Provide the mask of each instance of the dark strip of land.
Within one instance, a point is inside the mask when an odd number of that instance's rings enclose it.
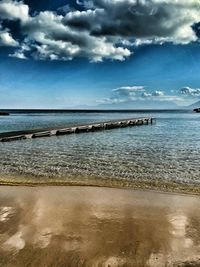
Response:
[[[191,110],[183,109],[0,109],[0,112],[7,112],[10,114],[37,114],[41,113],[44,114],[65,113],[143,113],[170,112],[191,112]]]

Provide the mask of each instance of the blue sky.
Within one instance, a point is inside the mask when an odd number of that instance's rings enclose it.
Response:
[[[198,74],[200,69],[200,51],[198,35],[198,23],[200,19],[200,10],[197,5],[198,1],[177,1],[178,7],[170,0],[137,1],[133,0],[87,1],[52,1],[27,1],[1,0],[0,6],[0,108],[58,108],[79,107],[120,108],[172,108],[191,104],[200,99],[200,78]],[[121,15],[120,11],[124,7],[125,12]],[[182,20],[183,15],[188,17]],[[150,26],[145,26],[149,22]]]

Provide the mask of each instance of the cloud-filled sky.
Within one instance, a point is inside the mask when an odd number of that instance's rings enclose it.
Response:
[[[200,78],[198,74],[200,67],[200,0],[82,0],[34,1],[0,0],[0,108],[62,108],[87,106],[92,107],[121,108],[172,107],[188,105],[200,99]]]

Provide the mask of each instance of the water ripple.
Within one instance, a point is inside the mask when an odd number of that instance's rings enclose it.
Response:
[[[175,181],[185,183],[200,183],[200,170],[199,166],[200,158],[200,140],[199,136],[200,128],[200,117],[195,114],[165,113],[163,114],[157,114],[158,119],[156,125],[140,127],[124,128],[101,132],[83,134],[30,140],[18,141],[10,143],[0,143],[0,149],[1,153],[0,162],[0,166],[1,176],[10,175],[45,177],[66,179],[76,177],[95,177],[101,179],[106,178],[128,180],[152,180]],[[73,120],[76,122],[81,118],[73,116],[69,121]],[[98,117],[99,120],[104,118]],[[55,120],[59,120],[58,116]]]

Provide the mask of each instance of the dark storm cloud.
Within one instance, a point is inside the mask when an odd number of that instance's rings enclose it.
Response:
[[[77,13],[70,16],[66,16],[67,23],[70,25],[80,27],[80,25],[85,25],[92,35],[99,36],[115,36],[125,38],[131,37],[157,40],[161,37],[161,41],[170,41],[178,43],[187,43],[196,40],[196,36],[191,26],[195,23],[199,21],[200,7],[198,1],[185,1],[180,0],[175,2],[173,1],[167,1],[159,0],[161,1],[150,0],[146,1],[116,0],[110,1],[98,0],[93,2],[95,7],[94,12],[90,13],[84,12]]]
[[[77,4],[83,9],[76,10],[68,5],[54,11],[43,11],[30,15],[30,10],[29,6],[21,1],[11,0],[2,0],[0,3],[0,21],[15,21],[20,24],[21,35],[19,40],[14,40],[12,33],[9,29],[5,28],[1,29],[0,34],[0,39],[1,45],[5,45],[16,46],[20,44],[20,48],[14,52],[13,56],[25,58],[31,55],[36,59],[65,60],[69,60],[78,57],[86,57],[95,62],[105,59],[122,60],[130,56],[134,49],[134,45],[157,43],[171,42],[175,44],[186,44],[198,40],[194,25],[200,21],[200,9],[198,0],[140,0],[105,0],[83,1],[77,1]]]

